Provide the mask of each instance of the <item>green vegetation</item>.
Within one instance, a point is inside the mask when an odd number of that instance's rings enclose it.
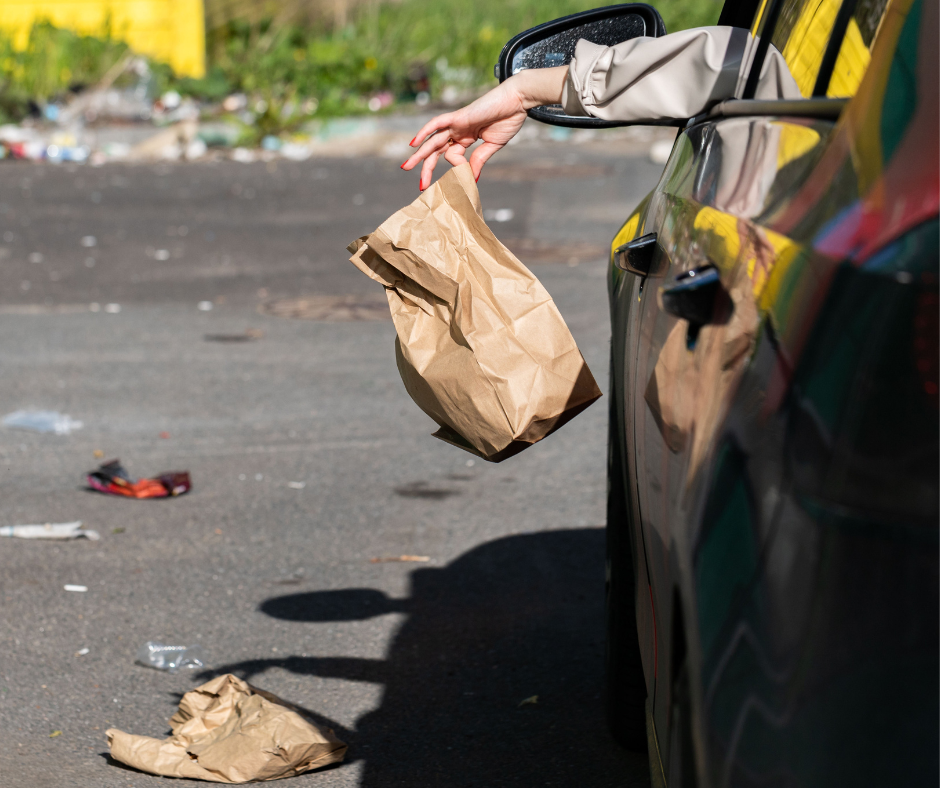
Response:
[[[335,31],[308,27],[233,22],[214,33],[209,42],[210,71],[204,80],[174,79],[165,67],[154,68],[155,86],[172,86],[183,94],[214,101],[234,92],[244,92],[252,98],[252,107],[260,106],[255,123],[260,134],[287,131],[312,116],[330,116],[365,111],[369,98],[383,91],[399,99],[413,98],[420,90],[438,98],[445,89],[471,90],[493,83],[492,68],[505,41],[517,32],[545,21],[600,5],[589,0],[400,0],[383,4],[371,3],[361,7],[347,27]],[[40,24],[35,28],[27,51],[14,53],[7,40],[0,39],[0,115],[14,116],[23,112],[31,100],[38,105],[61,94],[74,82],[93,83],[123,54],[123,46],[107,36],[93,40]],[[715,23],[720,9],[720,0],[658,0],[655,4],[670,31]]]
[[[46,21],[33,26],[26,50],[15,51],[10,38],[0,33],[0,123],[18,119],[69,90],[97,83],[128,51],[127,45],[112,38],[109,30],[105,29],[100,37],[82,36],[53,26]]]

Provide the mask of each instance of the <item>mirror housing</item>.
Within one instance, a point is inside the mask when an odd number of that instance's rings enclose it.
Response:
[[[518,34],[504,46],[494,71],[499,82],[524,69],[568,65],[573,57],[578,39],[584,39],[607,47],[641,36],[658,37],[667,34],[662,18],[653,7],[644,3],[629,3],[594,9],[553,20]],[[578,128],[604,128],[624,126],[630,123],[603,120],[591,117],[567,115],[561,105],[549,105],[528,110],[529,117],[551,125]],[[675,121],[669,120],[661,125],[675,125]],[[659,125],[647,121],[642,125]]]

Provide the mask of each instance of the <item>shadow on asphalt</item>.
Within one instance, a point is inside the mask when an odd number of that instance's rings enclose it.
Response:
[[[356,621],[398,611],[408,616],[392,642],[386,659],[291,657],[240,662],[219,667],[205,676],[231,672],[248,680],[274,666],[299,674],[380,683],[385,689],[381,706],[359,719],[353,732],[313,714],[348,742],[350,759],[366,761],[361,786],[372,788],[395,786],[614,786],[649,784],[646,757],[621,751],[605,732],[603,704],[603,529],[577,529],[506,537],[477,547],[443,568],[417,568],[411,575],[411,595],[405,600],[392,599],[372,588],[290,594],[265,600],[260,609],[275,618],[299,622]],[[520,703],[537,695],[537,702]]]

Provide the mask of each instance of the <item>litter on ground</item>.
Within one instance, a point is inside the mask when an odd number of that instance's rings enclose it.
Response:
[[[132,479],[117,458],[102,465],[86,477],[90,488],[103,493],[114,495],[141,499],[177,496],[187,493],[191,488],[191,481],[188,471],[169,471],[160,474],[155,478]]]
[[[273,780],[302,774],[343,760],[347,747],[331,730],[321,728],[306,718],[301,710],[272,694],[251,686],[233,675],[227,673],[183,695],[178,710],[170,720],[171,736],[163,740],[125,733],[113,728],[105,731],[112,758],[133,768],[153,774],[228,783]]]
[[[19,410],[6,415],[2,420],[3,426],[34,431],[44,433],[52,432],[58,435],[68,435],[73,431],[83,427],[83,422],[72,419],[68,414],[64,414],[54,411],[41,411]]]
[[[401,555],[399,556],[376,557],[370,559],[370,563],[403,562],[418,562],[423,563],[430,562],[431,558],[428,556],[412,555]]]
[[[82,530],[82,520],[66,523],[58,523],[0,526],[0,537],[11,537],[27,539],[41,539],[60,540],[84,538],[91,540],[100,540],[100,535],[96,530]]]
[[[174,673],[182,669],[200,669],[206,667],[206,657],[201,646],[197,645],[186,646],[165,644],[154,641],[148,641],[138,650],[136,661],[143,666]]]

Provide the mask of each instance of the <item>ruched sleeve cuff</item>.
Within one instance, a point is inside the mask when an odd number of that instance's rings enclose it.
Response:
[[[657,38],[641,37],[608,47],[582,40],[577,43],[575,55],[570,64],[562,98],[567,114],[588,115],[602,119],[628,122],[650,120],[689,118],[704,111],[719,101],[733,97],[739,82],[739,74],[748,48],[749,34],[747,30],[729,27],[710,27],[687,30]]]

